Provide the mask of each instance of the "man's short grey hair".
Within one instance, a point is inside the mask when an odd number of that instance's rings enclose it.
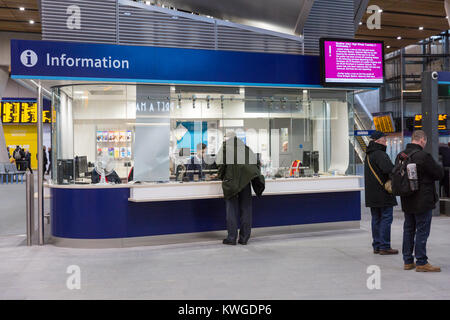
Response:
[[[420,141],[422,139],[427,140],[427,136],[425,132],[422,130],[417,130],[412,133],[412,141]]]

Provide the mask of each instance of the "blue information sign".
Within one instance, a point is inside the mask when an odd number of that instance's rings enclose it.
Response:
[[[300,87],[320,87],[320,74],[319,57],[313,56],[209,50],[114,45],[83,43],[45,41],[11,40],[11,73],[13,78],[103,81],[120,81],[157,83],[267,86]]]
[[[376,130],[355,130],[354,132],[354,136],[369,136]]]

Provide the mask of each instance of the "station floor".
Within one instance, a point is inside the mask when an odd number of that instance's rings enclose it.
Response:
[[[203,299],[413,299],[450,299],[450,217],[442,216],[434,218],[428,246],[428,254],[431,263],[441,266],[442,273],[418,273],[414,271],[403,271],[401,256],[381,256],[373,254],[371,248],[369,212],[363,208],[361,230],[332,231],[272,236],[251,239],[247,246],[223,246],[219,240],[185,244],[119,249],[77,249],[59,248],[51,245],[27,247],[25,243],[25,202],[24,185],[0,185],[0,299]],[[79,265],[81,273],[81,289],[68,290],[66,284],[68,277],[67,268],[72,265]],[[396,210],[392,231],[392,243],[394,248],[401,249],[402,226],[402,213]],[[380,266],[381,289],[370,290],[367,286],[367,268],[373,265]]]

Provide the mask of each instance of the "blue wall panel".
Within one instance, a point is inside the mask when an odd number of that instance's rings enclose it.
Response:
[[[128,200],[130,192],[130,188],[92,189],[62,189],[52,188],[51,213],[51,217],[52,235],[59,237],[68,238],[88,239],[117,238],[126,237],[126,219],[128,211]]]
[[[226,230],[224,199],[210,199],[160,202],[137,203],[129,202],[129,189],[118,189],[52,189],[52,235],[63,238],[96,239],[131,237]],[[360,221],[360,192],[350,192],[286,195],[264,196],[260,198],[253,197],[253,227],[261,227],[282,226],[343,221]]]

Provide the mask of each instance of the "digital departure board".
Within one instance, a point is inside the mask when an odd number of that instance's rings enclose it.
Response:
[[[380,41],[350,40],[340,39],[322,39],[320,40],[321,58],[321,66],[322,84],[325,86],[357,86],[374,87],[382,85],[384,81],[384,43]]]
[[[2,123],[37,123],[37,102],[30,100],[26,101],[16,100],[1,100],[0,112]],[[51,123],[51,114],[50,110],[43,110],[43,123]]]
[[[447,124],[448,115],[446,114],[439,114],[438,117],[438,130],[446,130],[448,129]],[[416,114],[414,118],[414,129],[416,129],[418,130],[423,128],[422,122],[423,116],[422,114]]]
[[[386,113],[376,113],[372,114],[375,127],[376,130],[385,133],[391,133],[395,132],[395,127],[392,115],[392,113],[388,112],[384,112]]]

